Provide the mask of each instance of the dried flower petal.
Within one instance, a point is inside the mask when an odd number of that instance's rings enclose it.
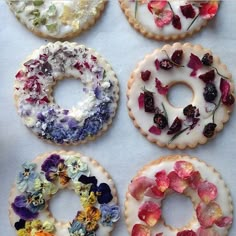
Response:
[[[205,73],[200,75],[199,78],[200,79],[204,82],[207,83],[214,81],[215,77],[215,70],[211,70]]]
[[[176,117],[172,124],[171,125],[167,133],[169,135],[171,135],[180,131],[182,127],[182,120],[177,117]]]
[[[172,19],[172,23],[173,27],[179,30],[181,30],[182,26],[181,24],[180,17],[178,15],[174,15]]]
[[[165,170],[164,170],[157,172],[155,175],[156,179],[155,180],[158,188],[161,192],[165,192],[169,187],[170,183],[170,181],[167,175]]]
[[[195,76],[198,69],[202,68],[202,63],[198,56],[195,55],[191,53],[190,60],[187,65],[189,68],[193,69],[193,70],[190,75],[193,76]]]
[[[230,91],[230,83],[225,79],[221,78],[220,86],[220,90],[222,95],[221,96],[223,104],[225,101],[226,103],[227,96],[229,95]]]
[[[25,73],[21,70],[19,71],[18,72],[15,77],[16,77],[17,80],[23,80],[25,77]]]
[[[202,179],[201,178],[200,172],[198,171],[193,171],[189,177],[187,179],[189,186],[194,189],[197,189],[199,184],[200,184]]]
[[[209,202],[214,200],[215,199],[216,199],[218,191],[217,192],[217,187],[213,184],[207,181],[203,181],[205,182],[201,182],[198,186],[198,194],[201,199],[202,200],[206,203],[210,203]]]
[[[166,95],[168,93],[168,89],[169,89],[168,85],[164,86],[162,85],[161,81],[156,78],[155,79],[155,86],[157,89],[158,93],[162,95]]]
[[[151,227],[152,227],[157,224],[157,223],[161,216],[161,211],[160,206],[155,203],[151,201],[146,201],[139,209],[138,215],[139,219],[143,221],[148,225]]]
[[[151,113],[155,112],[155,110],[154,97],[152,92],[145,90],[144,95],[144,106],[145,112],[149,112]]]
[[[180,6],[182,14],[187,18],[194,18],[196,14],[196,13],[192,5],[193,4],[186,4],[188,5]]]
[[[142,200],[143,197],[146,190],[151,187],[156,185],[156,182],[154,180],[144,176],[142,176],[138,178],[133,180],[130,184],[128,188],[131,195],[137,200]]]
[[[142,109],[144,106],[144,93],[140,93],[139,97],[138,98],[139,109]]]
[[[200,9],[200,16],[204,19],[209,19],[213,18],[216,14],[218,10],[218,2],[216,1],[210,1],[207,3],[202,3]]]
[[[159,129],[159,128],[155,126],[151,126],[149,130],[149,132],[156,135],[160,135],[161,133],[161,129]]]
[[[173,171],[168,174],[168,179],[169,177],[170,183],[169,188],[179,193],[183,193],[183,192],[187,187],[188,185],[186,181],[182,179],[177,175],[175,171]]]
[[[154,62],[156,68],[158,71],[160,67],[160,63],[158,59],[157,58]]]
[[[222,217],[216,221],[215,220],[215,224],[219,227],[227,227],[231,225],[233,220],[232,217]]]
[[[156,18],[155,16],[155,23],[157,27],[162,28],[166,25],[168,25],[172,20],[173,16],[173,12],[170,10],[165,10],[161,12],[161,14],[160,12]]]
[[[139,224],[135,224],[133,227],[131,234],[131,236],[151,236],[151,233],[149,227],[145,225]]]
[[[201,226],[205,228],[210,227],[220,218],[222,217],[222,211],[219,205],[215,202],[211,202],[208,204],[206,204],[202,202],[198,204],[196,211],[197,217],[199,222]]]
[[[174,166],[174,169],[177,174],[181,179],[185,179],[191,176],[192,171],[193,173],[194,168],[192,164],[192,163],[185,161],[177,161]]]
[[[171,60],[175,63],[179,65],[181,65],[183,57],[183,50],[175,50],[171,57]]]
[[[146,196],[153,198],[163,198],[164,196],[164,192],[160,191],[157,185],[154,186],[153,185],[150,189],[149,187],[145,193],[145,197]]]
[[[163,10],[167,4],[167,0],[161,0],[163,1],[155,0],[150,0],[147,6],[150,12],[153,13],[159,12]]]
[[[178,231],[177,236],[197,236],[197,235],[194,231],[190,230],[185,230],[183,231],[179,232]]]
[[[197,232],[197,235],[200,236],[220,236],[215,230],[211,228],[207,229],[205,229],[201,227],[200,227]]]
[[[151,72],[148,70],[144,71],[142,71],[141,74],[141,79],[144,81],[148,81],[151,75]]]

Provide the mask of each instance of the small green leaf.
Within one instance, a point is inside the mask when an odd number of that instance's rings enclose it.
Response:
[[[47,14],[49,17],[53,17],[56,16],[57,12],[57,9],[55,5],[53,3],[49,8],[47,12]]]
[[[50,24],[46,25],[47,29],[50,33],[56,32],[57,30],[57,23],[52,23],[54,24]]]
[[[33,2],[34,6],[38,6],[37,7],[42,5],[44,2],[44,0],[34,0]]]

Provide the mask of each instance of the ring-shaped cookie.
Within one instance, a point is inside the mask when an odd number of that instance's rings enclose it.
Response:
[[[146,37],[162,41],[182,39],[200,31],[203,27],[207,25],[208,21],[212,19],[216,14],[218,10],[219,0],[210,1],[208,0],[201,1],[187,0],[132,0],[134,1],[126,0],[119,0],[121,7],[127,18],[130,24],[138,31]]]
[[[161,158],[146,165],[140,170],[135,178],[131,182],[126,196],[125,207],[125,214],[126,222],[130,235],[134,236],[138,235],[147,236],[155,235],[160,236],[182,236],[186,235],[197,236],[215,235],[220,236],[227,236],[233,220],[233,210],[232,199],[228,189],[225,183],[218,172],[212,167],[208,165],[204,162],[186,155],[172,155]],[[166,224],[165,220],[162,216],[162,205],[166,196],[174,192],[184,195],[191,199],[194,207],[193,217],[189,220],[188,224],[180,228],[176,228]]]
[[[54,236],[93,235],[109,236],[114,227],[114,223],[120,218],[120,209],[117,203],[117,193],[113,181],[104,168],[100,166],[98,162],[90,158],[74,152],[56,151],[58,152],[49,153],[39,156],[31,163],[27,162],[22,165],[22,169],[17,176],[16,182],[11,191],[9,202],[10,202],[9,215],[11,224],[16,228],[17,235]],[[74,219],[69,222],[62,222],[56,219],[50,211],[50,200],[52,197],[56,198],[57,191],[62,191],[66,188],[74,191],[80,198],[81,207]]]
[[[172,45],[166,45],[160,49],[156,49],[152,54],[148,55],[140,62],[132,73],[128,83],[128,88],[127,93],[129,114],[135,125],[148,140],[155,143],[161,147],[165,146],[171,149],[176,148],[183,149],[188,147],[193,148],[200,144],[204,144],[218,132],[223,129],[224,123],[228,121],[229,115],[233,108],[234,101],[232,76],[224,65],[217,56],[213,55],[211,51],[199,45],[185,44],[176,43]],[[174,107],[170,102],[168,98],[169,91],[172,86],[183,83],[193,90],[193,100],[185,107]]]
[[[26,126],[30,128],[35,134],[45,140],[59,144],[74,144],[83,143],[96,137],[101,135],[107,129],[115,114],[119,97],[119,92],[118,81],[110,65],[92,49],[86,48],[85,46],[67,42],[56,42],[43,46],[37,50],[25,61],[17,75],[16,74],[14,95],[18,112]],[[76,105],[70,109],[64,109],[55,103],[53,96],[53,89],[57,81],[68,78],[72,78],[79,79],[83,86],[84,100],[75,102]]]
[[[67,39],[78,35],[92,26],[100,16],[105,7],[107,1],[105,0],[40,0],[24,1],[6,0],[8,4],[12,11],[22,24],[23,24],[31,31],[35,34],[41,37],[57,39]]]

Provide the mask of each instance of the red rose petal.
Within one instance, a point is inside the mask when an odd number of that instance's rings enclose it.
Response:
[[[163,236],[163,233],[158,233],[154,236]]]
[[[155,175],[156,179],[155,180],[158,188],[161,192],[165,192],[169,187],[170,183],[170,181],[167,175],[165,170],[164,170],[157,172]]]
[[[219,219],[222,217],[222,211],[219,205],[215,202],[211,202],[208,204],[206,204],[202,202],[200,203],[199,203],[196,210],[197,218],[201,226],[205,228],[210,227]]]
[[[156,59],[154,63],[157,70],[159,70],[160,66],[160,63],[158,59]]]
[[[231,225],[233,220],[232,217],[221,217],[221,218],[215,221],[215,224],[219,227],[226,227]]]
[[[193,70],[190,75],[193,76],[195,76],[198,69],[202,68],[202,63],[200,59],[195,55],[191,53],[190,60],[187,65],[189,68],[193,69]]]
[[[187,187],[188,185],[186,181],[182,179],[177,175],[175,171],[173,171],[168,174],[168,178],[170,179],[170,183],[169,188],[179,193],[183,193],[183,192]]]
[[[143,197],[146,190],[152,186],[155,186],[156,184],[156,182],[154,180],[144,176],[142,176],[138,178],[133,180],[130,184],[128,188],[131,195],[137,200],[142,200]]]
[[[160,135],[161,133],[161,129],[157,128],[156,126],[152,126],[151,128],[150,126],[149,132],[156,135]]]
[[[162,85],[161,81],[156,78],[155,81],[155,86],[157,89],[158,93],[162,95],[166,95],[168,93],[168,89],[169,89],[168,85],[164,86]]]
[[[193,165],[189,162],[185,161],[177,161],[174,166],[174,169],[177,174],[181,179],[185,179],[191,176],[191,172],[192,173],[194,169]]]
[[[161,0],[163,1],[155,0],[150,0],[147,6],[150,12],[153,13],[153,11],[158,10],[156,11],[160,11],[164,9],[167,3],[167,0]]]
[[[198,194],[201,199],[202,200],[206,203],[208,203],[213,200],[216,199],[218,191],[217,192],[217,187],[213,184],[207,181],[203,181],[205,182],[201,182],[198,186]]]
[[[209,19],[213,18],[216,14],[218,10],[218,2],[216,1],[211,1],[208,3],[202,3],[200,9],[200,13],[199,11],[200,16],[204,19]]]
[[[201,176],[199,172],[200,171],[193,171],[189,177],[187,179],[189,186],[194,189],[197,189],[199,184],[200,184],[202,179],[201,180]]]
[[[180,17],[178,15],[174,15],[172,19],[172,23],[173,27],[179,30],[181,30],[182,26],[181,24]]]
[[[190,230],[185,230],[183,231],[179,232],[178,231],[177,236],[197,236],[197,235],[194,231]]]
[[[150,79],[151,73],[149,70],[145,70],[147,71],[142,71],[141,74],[141,79],[144,81],[148,81]]]
[[[155,203],[151,201],[146,201],[139,209],[138,215],[139,219],[143,221],[148,225],[151,227],[152,227],[157,224],[157,223],[161,216],[161,211],[160,206]]]
[[[208,83],[212,81],[214,81],[215,77],[215,70],[211,70],[205,73],[206,74],[202,74],[199,76],[199,80],[200,78],[203,82]]]
[[[230,90],[230,83],[225,79],[221,78],[220,87],[222,101],[225,102],[227,98],[228,94],[229,96]]]
[[[152,198],[163,198],[164,196],[164,192],[161,192],[157,186],[153,186],[149,188],[148,188],[144,195]]]
[[[15,77],[16,77],[17,80],[23,80],[25,76],[25,73],[21,70],[19,71],[18,72]]]
[[[196,14],[196,13],[192,5],[193,4],[186,4],[188,5],[180,6],[182,14],[187,18],[194,18]]]
[[[220,236],[215,230],[211,228],[209,229],[205,229],[201,227],[200,227],[197,232],[197,235],[200,236]]]
[[[150,230],[147,226],[140,224],[135,224],[133,227],[131,234],[131,236],[151,236],[151,234]]]
[[[139,109],[142,109],[144,106],[144,93],[140,93],[139,98],[138,96],[138,101]]]

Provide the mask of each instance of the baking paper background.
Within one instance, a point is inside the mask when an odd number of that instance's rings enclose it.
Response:
[[[22,123],[14,108],[13,90],[14,77],[20,65],[31,52],[49,41],[37,37],[20,24],[10,10],[4,0],[0,0],[0,130],[0,235],[13,236],[16,232],[10,225],[8,218],[8,198],[11,186],[20,167],[23,162],[32,160],[38,155],[43,153],[61,149],[78,151],[97,160],[103,166],[107,169],[112,176],[116,184],[119,196],[119,200],[123,214],[126,189],[129,182],[140,168],[145,164],[164,155],[183,153],[200,158],[217,169],[221,174],[230,190],[235,203],[236,197],[236,113],[234,112],[224,129],[216,138],[205,145],[198,146],[195,150],[187,149],[183,151],[161,148],[147,141],[134,126],[128,115],[126,104],[126,94],[127,82],[132,71],[145,54],[151,53],[156,47],[162,47],[165,43],[147,39],[135,31],[129,24],[120,8],[118,1],[114,0],[109,1],[103,15],[98,21],[95,26],[78,37],[71,40],[95,49],[111,64],[118,77],[120,85],[120,101],[117,114],[110,129],[101,137],[94,142],[79,146],[61,147],[45,143],[32,134]],[[216,18],[210,22],[208,26],[199,33],[182,41],[200,44],[212,50],[214,54],[219,56],[233,75],[234,80],[236,80],[236,32],[235,28],[236,22],[236,1],[223,1]],[[123,215],[112,235],[117,236],[123,236],[128,235],[125,225]],[[236,227],[234,223],[228,236],[236,236]],[[63,98],[68,100],[68,95]],[[71,219],[75,216],[71,215]]]

